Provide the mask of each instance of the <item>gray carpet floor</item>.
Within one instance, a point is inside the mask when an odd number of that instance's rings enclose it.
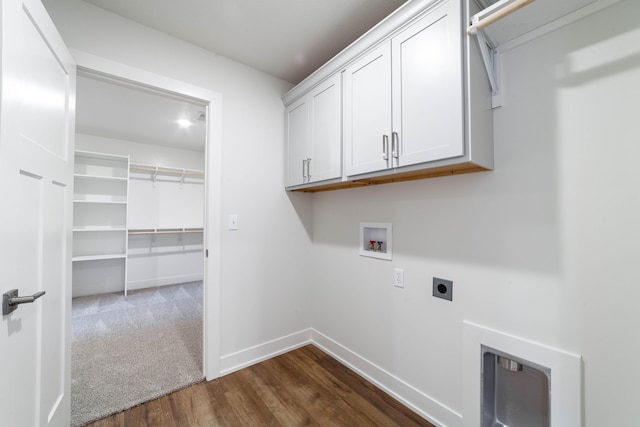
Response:
[[[202,318],[203,314],[202,297],[202,282],[188,283],[129,292],[127,298],[120,293],[74,298],[72,304],[71,415],[72,426],[80,426],[203,380],[202,364],[203,342]]]

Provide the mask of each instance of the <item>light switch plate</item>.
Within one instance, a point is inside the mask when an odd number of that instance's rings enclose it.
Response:
[[[230,214],[228,218],[228,230],[238,230],[238,215],[236,214]]]

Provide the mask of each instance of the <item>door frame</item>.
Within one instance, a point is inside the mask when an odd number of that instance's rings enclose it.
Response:
[[[222,94],[155,73],[143,70],[80,51],[71,50],[78,68],[92,74],[103,75],[114,79],[149,88],[184,96],[205,104],[207,110],[206,114],[205,171],[204,247],[205,251],[203,291],[203,372],[208,381],[220,376],[220,318],[221,212],[221,203],[222,107]]]

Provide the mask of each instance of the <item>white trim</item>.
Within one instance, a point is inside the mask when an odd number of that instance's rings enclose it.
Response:
[[[435,425],[443,427],[462,427],[462,415],[414,387],[408,383],[340,344],[312,328],[311,342],[322,350],[362,376],[418,414]]]
[[[311,343],[312,329],[307,329],[283,337],[223,356],[220,358],[221,366],[221,376],[223,376],[269,359],[304,346]]]
[[[84,69],[90,72],[95,72],[106,77],[114,77],[119,80],[148,87],[170,92],[208,104],[212,102],[221,102],[222,94],[213,91],[162,75],[134,67],[85,52],[73,49],[69,49],[76,61],[79,68]]]
[[[557,426],[578,427],[582,425],[583,398],[582,393],[582,358],[578,355],[478,325],[468,321],[463,321],[463,393],[464,427],[478,427],[481,423],[481,363],[482,345],[486,346],[545,367],[551,370],[550,389],[551,426]]]
[[[551,369],[551,425],[556,426],[578,427],[582,425],[582,358],[578,355],[570,353],[464,321],[463,326],[464,335],[463,344],[463,404],[465,416],[416,388],[407,382],[316,330],[312,328],[307,329],[221,357],[221,375],[225,375],[261,362],[309,344],[313,344],[352,370],[356,372],[430,422],[441,427],[477,427],[481,422],[480,394],[481,346],[485,345]]]
[[[427,420],[440,427],[462,427],[462,415],[419,390],[405,381],[394,375],[314,329],[310,328],[245,349],[221,357],[221,377],[309,344],[314,345],[366,379]]]
[[[80,68],[133,83],[174,93],[203,102],[207,106],[206,122],[206,145],[207,173],[205,187],[206,200],[205,207],[205,250],[208,250],[209,257],[205,258],[204,277],[205,284],[204,288],[203,345],[204,373],[208,381],[220,375],[220,301],[221,229],[221,192],[222,187],[221,166],[222,144],[222,94],[165,76],[133,67],[78,50],[71,50],[72,55]]]

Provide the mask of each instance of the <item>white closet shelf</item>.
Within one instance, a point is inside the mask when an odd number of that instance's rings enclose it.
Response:
[[[129,155],[123,155],[85,151],[75,151],[73,205],[74,209],[73,246],[73,296],[87,295],[87,289],[91,289],[90,293],[118,291],[123,287],[126,295],[127,271],[127,253],[128,247],[127,222],[129,191]]]
[[[82,204],[109,204],[122,205],[126,205],[127,201],[102,200],[92,200],[78,199],[80,200],[76,200],[72,201],[75,203]]]
[[[555,21],[567,19],[572,20],[570,16],[576,12],[580,13],[576,18],[583,14],[588,14],[614,3],[620,0],[565,0],[561,1],[553,0],[499,0],[474,15],[471,20],[471,26],[467,33],[474,34],[476,29],[486,31],[488,38],[497,46],[505,44]],[[523,9],[517,13],[512,13],[521,8]]]
[[[119,155],[103,153],[93,152],[89,151],[77,150],[75,152],[76,157],[81,157],[107,160],[128,161],[128,156]]]
[[[129,235],[146,235],[169,234],[175,234],[198,233],[203,233],[203,228],[147,228],[143,229],[129,229],[128,232]]]
[[[500,65],[500,52],[536,38],[620,1],[619,0],[509,0],[488,0],[491,5],[472,16],[470,25],[467,29],[467,34],[478,38],[483,60],[492,89],[494,107],[501,105],[501,84],[498,72]]]
[[[193,177],[204,177],[204,171],[200,170],[190,169],[186,169],[167,167],[163,167],[151,165],[131,163],[129,167],[130,171],[139,172],[145,172],[155,174],[168,174]]]
[[[75,232],[111,232],[126,231],[128,230],[124,227],[118,227],[98,226],[95,226],[91,227],[77,227],[72,230]]]
[[[129,178],[125,177],[118,177],[110,176],[96,175],[78,174],[74,174],[74,178],[79,179],[89,180],[106,181],[127,182]]]
[[[97,260],[120,259],[125,259],[127,255],[123,253],[116,254],[108,254],[94,255],[76,256],[72,257],[72,262],[91,261]]]

